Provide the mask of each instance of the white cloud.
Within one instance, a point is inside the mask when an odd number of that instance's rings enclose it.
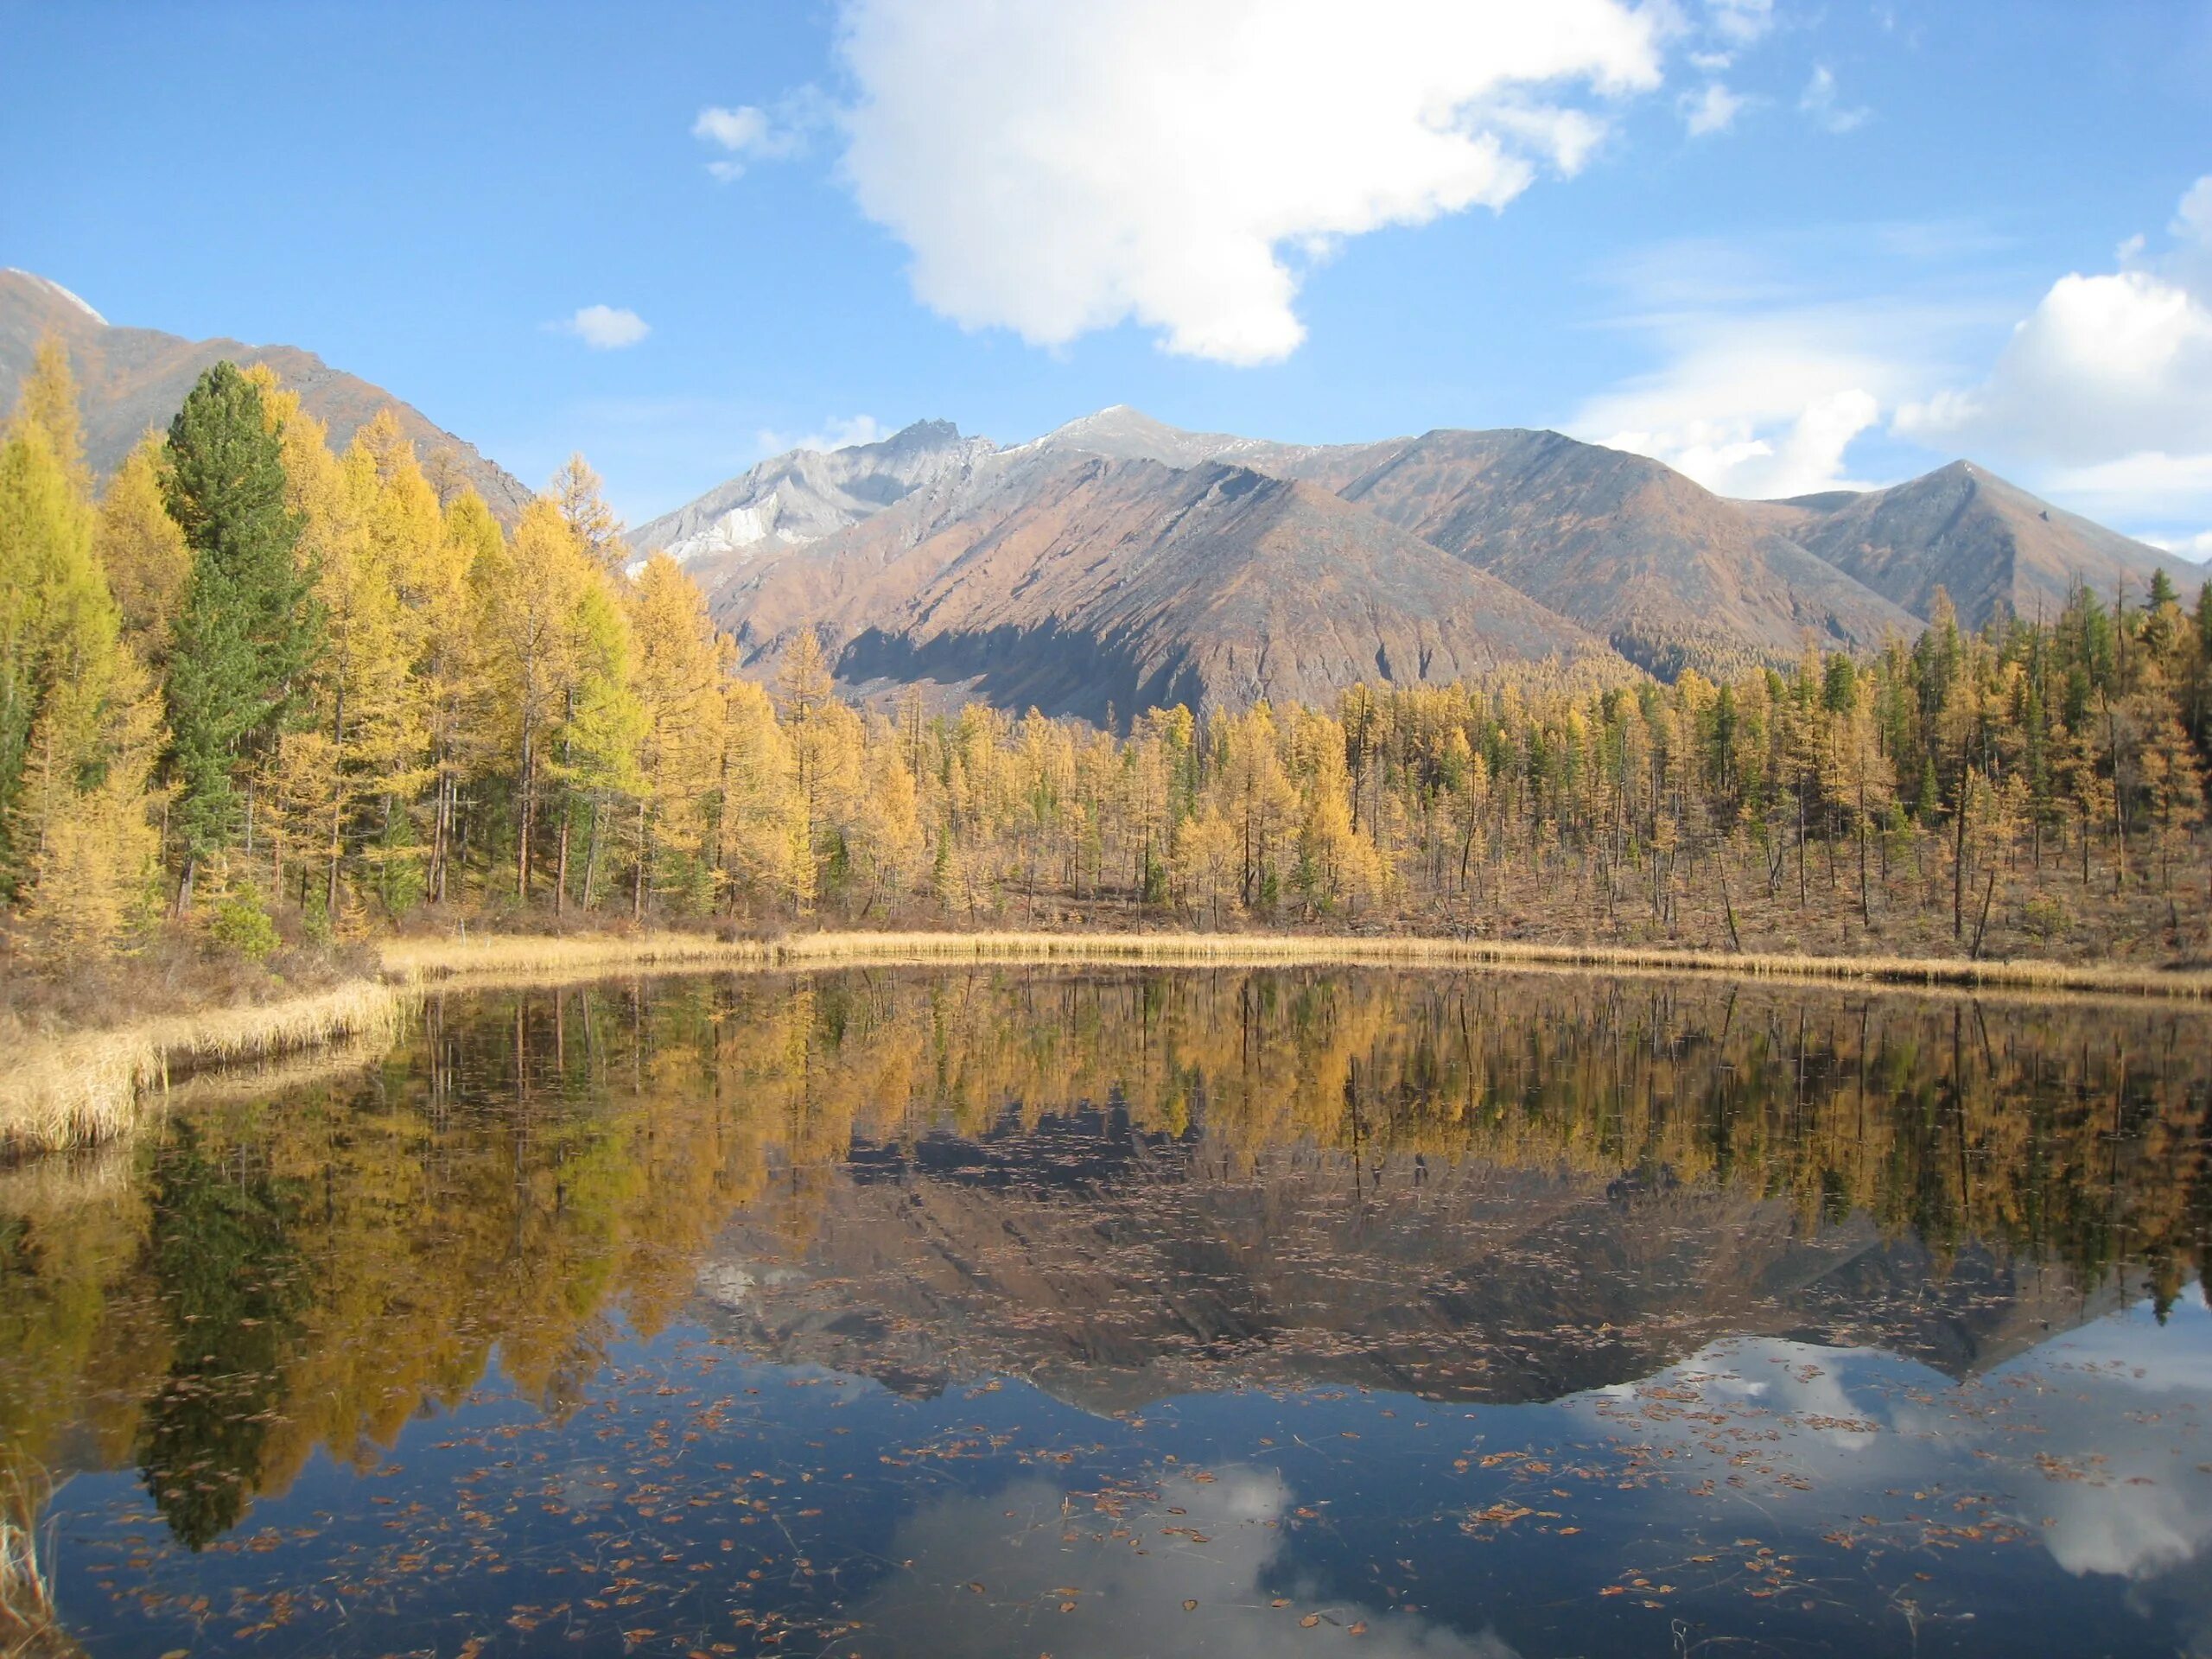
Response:
[[[1985,306],[1954,291],[1942,276],[1949,238],[1903,226],[1850,225],[1740,242],[1692,239],[1648,250],[1606,274],[1631,308],[1613,326],[1647,340],[1655,365],[1583,401],[1566,424],[1577,436],[1658,458],[1722,494],[1769,498],[1857,485],[1848,459],[1854,442],[1878,428],[1885,412],[1924,391],[1955,353],[1959,337],[1993,321]],[[1917,288],[1913,302],[1865,297],[1868,287],[1910,279]]]
[[[1658,458],[1717,493],[1740,497],[1774,498],[1854,486],[1846,475],[1845,455],[1853,439],[1879,423],[1881,404],[1862,385],[1835,383],[1853,378],[1847,368],[1816,358],[1789,362],[1769,358],[1745,362],[1708,359],[1694,366],[1698,372],[1646,388],[1611,393],[1586,406],[1575,425],[1605,446]],[[1632,423],[1615,429],[1615,419]]]
[[[2183,558],[2202,563],[2212,560],[2212,529],[2191,535],[2172,537],[2147,537],[2143,538],[2150,544]]]
[[[1773,0],[1708,0],[1707,13],[1710,27],[1722,37],[1740,45],[1758,40],[1770,29],[1774,22]]]
[[[569,318],[549,327],[582,340],[588,347],[596,350],[621,349],[639,343],[651,332],[650,326],[632,310],[601,304],[582,307]]]
[[[1962,435],[2077,466],[2179,443],[2190,449],[2212,448],[2212,310],[2194,295],[2145,270],[2094,276],[2071,274],[2059,279],[2016,330],[1986,381],[1974,389],[1944,392],[1903,413],[1899,429],[1915,435]]]
[[[1119,1659],[1135,1650],[1202,1651],[1225,1659],[1274,1659],[1285,1650],[1288,1618],[1274,1605],[1278,1595],[1291,1595],[1371,1659],[1516,1659],[1516,1650],[1491,1630],[1465,1633],[1409,1610],[1322,1590],[1288,1561],[1284,1522],[1297,1499],[1276,1469],[1230,1465],[1193,1478],[1170,1471],[1150,1491],[1121,1494],[1109,1518],[1100,1515],[1104,1501],[1031,1475],[989,1492],[941,1497],[900,1520],[886,1553],[899,1563],[854,1611],[873,1630],[897,1631],[899,1650],[917,1659],[1039,1650],[1039,1610],[1050,1622],[1051,1652],[1065,1659]],[[1077,1573],[1059,1534],[1090,1532]],[[1144,1548],[1104,1547],[1108,1528]]]
[[[1030,343],[1053,346],[1128,320],[1158,331],[1169,351],[1241,365],[1281,359],[1301,341],[1292,252],[1310,259],[1344,237],[1512,200],[1546,168],[1571,175],[1607,132],[1607,99],[1656,86],[1669,10],[1612,0],[1376,0],[1351,29],[1332,0],[1101,0],[1089,6],[1007,6],[990,0],[845,0],[839,39],[859,97],[847,116],[846,174],[862,209],[908,246],[918,297],[967,327],[1007,327]]]
[[[2123,243],[2117,272],[2061,276],[2016,328],[1988,374],[1979,385],[1946,389],[1901,410],[1896,424],[1902,434],[1929,443],[1983,447],[2056,468],[2050,487],[2105,511],[2190,512],[2212,508],[2212,175],[2185,193],[2170,228],[2175,245],[2161,257],[2146,257],[2140,238]]]
[[[755,105],[709,106],[702,110],[692,124],[691,136],[728,153],[706,163],[709,174],[726,183],[742,176],[750,161],[789,158],[804,149],[809,133],[826,118],[826,105],[816,88],[804,87],[779,102],[772,112]]]
[[[872,416],[861,413],[850,417],[830,417],[819,431],[795,437],[765,429],[759,432],[758,440],[763,455],[779,454],[795,450],[810,450],[824,453],[880,442],[892,435],[891,430]]]
[[[764,141],[769,132],[766,114],[756,106],[747,105],[733,108],[712,106],[703,109],[695,121],[691,136],[717,143],[726,149],[740,153]]]
[[[1799,100],[1799,110],[1827,131],[1837,134],[1847,133],[1863,124],[1872,112],[1864,106],[1846,106],[1841,103],[1835,76],[1827,66],[1816,66]]]
[[[1694,137],[1726,130],[1751,100],[1716,81],[1709,84],[1696,94],[1685,93],[1680,103],[1688,133]]]

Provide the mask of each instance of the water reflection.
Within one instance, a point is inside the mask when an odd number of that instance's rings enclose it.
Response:
[[[1802,1650],[1916,1641],[1922,1651],[2000,1651],[1999,1631],[2076,1632],[2080,1651],[2169,1651],[2205,1640],[2212,1482],[2196,1415],[2212,1385],[2199,1276],[2211,1213],[2212,1017],[2148,1004],[2063,1006],[1545,976],[880,971],[448,998],[401,1049],[347,1071],[199,1085],[137,1148],[0,1172],[0,1457],[60,1476],[64,1613],[99,1651],[160,1653],[214,1632],[369,1651],[536,1650],[549,1618],[582,1642],[629,1630],[640,1649],[752,1651],[781,1631],[855,1651],[1247,1652],[1298,1634],[1412,1654],[1644,1650],[1686,1630]]]

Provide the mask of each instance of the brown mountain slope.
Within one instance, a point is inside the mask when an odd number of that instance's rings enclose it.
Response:
[[[0,269],[0,408],[10,407],[41,337],[50,331],[63,340],[79,384],[88,459],[102,477],[113,470],[149,428],[165,428],[202,371],[225,358],[242,365],[265,363],[302,397],[302,407],[327,424],[334,444],[342,445],[382,408],[391,407],[435,480],[444,469],[477,490],[496,513],[511,523],[532,493],[469,444],[378,386],[331,367],[312,353],[289,346],[255,346],[225,339],[195,341],[149,329],[114,327],[67,290],[29,272]]]
[[[1784,502],[1738,504],[1746,512],[1908,610],[1924,617],[1937,587],[1947,590],[1965,625],[1977,628],[1996,617],[2056,613],[2077,580],[2111,602],[2120,586],[2139,603],[2156,571],[2164,569],[2186,595],[2206,579],[2206,570],[2048,504],[1980,467],[1962,461],[1891,488],[1862,493],[1832,492]]]
[[[744,567],[717,594],[716,616],[736,634],[748,664],[766,672],[800,626],[821,628],[848,683],[923,680],[965,684],[998,704],[1094,717],[1164,703],[1232,707],[1260,698],[1319,700],[1357,681],[1446,682],[1553,658],[1561,669],[1615,681],[1634,671],[1599,641],[1496,581],[1313,486],[1215,463],[1189,468],[1031,452],[1003,455],[955,503],[904,504],[808,548]]]
[[[1913,633],[1918,624],[1897,606],[1795,543],[1782,526],[1764,524],[1661,463],[1541,430],[1440,431],[1365,445],[1298,447],[1182,432],[1121,408],[1061,427],[1044,444],[1122,454],[1148,454],[1179,465],[1199,452],[1324,486],[1471,563],[1610,641],[1629,659],[1669,678],[1692,665],[1709,672],[1796,657],[1808,632],[1823,646],[1872,647],[1888,631]]]
[[[1902,608],[1660,462],[1542,431],[1443,431],[1314,463],[1315,470],[1346,498],[1481,569],[1607,639],[1628,658],[1669,679],[1688,666],[1711,673],[1796,656],[1808,634],[1822,647],[1872,648],[1890,632],[1910,635],[1919,624]]]

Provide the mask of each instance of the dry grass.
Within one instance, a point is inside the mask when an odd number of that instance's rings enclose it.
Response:
[[[39,1526],[54,1487],[42,1468],[12,1466],[0,1471],[0,1654],[10,1659],[52,1659],[82,1654],[82,1649],[67,1636],[56,1614],[48,1570],[40,1555]]]
[[[1844,982],[1996,991],[2212,999],[2212,972],[2023,961],[1748,954],[1463,939],[1280,934],[821,931],[760,941],[686,933],[406,938],[383,946],[383,978],[354,980],[289,1001],[215,1009],[25,1043],[0,1083],[0,1149],[23,1153],[99,1143],[129,1131],[145,1098],[185,1071],[353,1043],[338,1064],[349,1066],[396,1038],[421,987],[435,982],[480,986],[533,984],[653,970],[758,970],[854,963],[1126,963],[1233,967],[1351,964],[1574,969],[1663,975],[1711,973],[1748,978]]]
[[[27,1043],[0,1079],[0,1147],[15,1154],[92,1144],[124,1134],[136,1122],[143,1098],[188,1071],[318,1048],[346,1039],[389,1044],[400,1034],[412,998],[405,988],[374,980],[357,980],[280,1002],[218,1008]]]
[[[1565,967],[1672,974],[1706,972],[1743,976],[2212,999],[2212,972],[2013,961],[1862,956],[1722,955],[1702,951],[1458,939],[1282,934],[823,931],[764,941],[728,941],[692,933],[407,941],[385,949],[386,971],[410,981],[527,982],[636,968],[681,967],[771,968],[856,963],[1141,963],[1234,966],[1354,964]]]

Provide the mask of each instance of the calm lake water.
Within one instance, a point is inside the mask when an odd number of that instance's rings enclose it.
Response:
[[[399,1050],[188,1085],[134,1147],[0,1172],[0,1471],[67,1627],[91,1654],[1425,1655],[2212,1654],[2212,1319],[2197,1287],[2212,1227],[2212,1016],[2188,1009],[1540,975],[1004,969],[687,979],[442,998]]]

